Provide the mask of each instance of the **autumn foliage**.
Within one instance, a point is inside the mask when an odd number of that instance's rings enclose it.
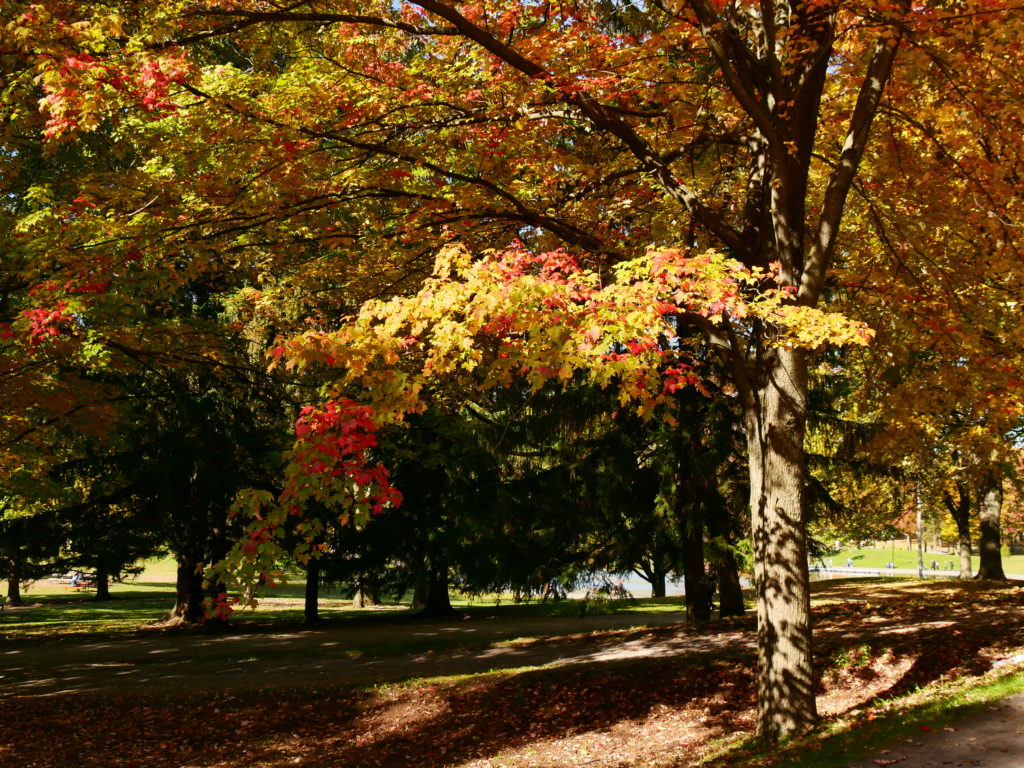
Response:
[[[1019,82],[1021,13],[1003,0],[916,5],[910,2],[472,2],[345,0],[280,5],[256,1],[82,3],[46,0],[4,6],[4,191],[3,227],[14,245],[0,309],[0,349],[12,412],[4,417],[4,473],[42,476],[65,449],[59,428],[78,435],[115,420],[118,381],[155,370],[263,369],[269,349],[270,380],[305,392],[280,490],[246,491],[235,508],[252,522],[228,561],[244,583],[266,582],[287,530],[305,558],[331,512],[335,524],[350,524],[399,499],[373,454],[376,429],[437,402],[464,403],[521,380],[534,392],[552,382],[615,386],[622,407],[669,420],[664,405],[684,386],[730,397],[742,424],[760,619],[761,734],[772,740],[810,729],[815,721],[807,567],[807,451],[812,379],[841,376],[849,388],[836,417],[875,433],[856,446],[884,464],[913,463],[918,479],[936,455],[964,482],[1003,467],[1021,415]]]

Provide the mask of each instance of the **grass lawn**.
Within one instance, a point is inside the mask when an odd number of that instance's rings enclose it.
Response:
[[[157,624],[174,604],[176,565],[171,557],[147,562],[142,573],[121,583],[111,583],[111,601],[97,602],[93,591],[74,591],[53,580],[40,580],[22,587],[23,599],[30,607],[14,620],[3,624],[7,638],[135,633],[141,631],[161,631]],[[533,617],[630,612],[683,612],[685,608],[682,597],[623,600],[559,601],[514,603],[509,595],[463,595],[453,591],[451,598],[452,606],[468,617]],[[296,626],[303,621],[305,584],[300,576],[261,597],[256,609],[238,610],[231,621],[240,626]],[[327,623],[357,620],[370,623],[393,620],[396,615],[410,612],[410,597],[368,609],[353,609],[350,600],[336,589],[320,588],[319,616]],[[0,581],[0,590],[6,593],[6,583]]]
[[[848,559],[852,559],[855,567],[874,568],[883,569],[887,562],[893,561],[898,569],[916,569],[918,565],[918,556],[917,549],[907,550],[906,546],[897,545],[894,549],[889,547],[882,549],[869,548],[857,549],[847,549],[825,557],[826,562],[831,561],[832,566],[839,567],[845,566]],[[959,555],[927,550],[924,554],[924,567],[928,571],[933,560],[938,562],[941,570],[954,569],[959,569]],[[1003,567],[1006,574],[1024,575],[1024,555],[1015,555],[1003,558]],[[979,558],[975,555],[972,559],[972,570],[976,572],[979,566]]]

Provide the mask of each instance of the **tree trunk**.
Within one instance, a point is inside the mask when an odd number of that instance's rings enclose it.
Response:
[[[664,569],[652,562],[650,572],[651,598],[665,598],[667,593],[666,584],[666,573]]]
[[[694,501],[697,497],[687,493],[687,502],[682,513],[682,551],[686,615],[688,621],[705,621],[711,618],[711,602],[705,570],[703,531],[703,523],[701,513],[701,504]]]
[[[429,618],[443,618],[450,615],[454,612],[451,605],[448,589],[448,567],[446,563],[432,564],[430,568],[426,601],[420,615]]]
[[[196,623],[203,617],[203,576],[197,569],[198,564],[186,557],[179,556],[177,563],[176,592],[176,603],[164,620],[188,623]]]
[[[723,501],[717,508],[708,514],[706,523],[711,541],[711,557],[718,576],[719,616],[722,618],[745,615],[745,608],[742,587],[736,556],[730,545],[730,520]]]
[[[421,566],[415,571],[412,604],[413,609],[422,609],[426,607],[428,601],[430,581],[426,567]]]
[[[357,589],[353,599],[353,607],[360,609],[369,606],[375,606],[381,604],[379,593],[379,581],[376,575],[370,576],[364,574],[360,574],[357,579]],[[425,606],[427,598],[424,592],[421,607]]]
[[[110,581],[108,572],[99,568],[96,572],[96,590],[95,601],[108,601],[112,599],[109,591]]]
[[[360,579],[360,592],[362,596],[363,606],[376,606],[381,604],[379,579],[375,573],[372,577],[364,574]]]
[[[966,531],[958,531],[959,567],[958,579],[965,580],[972,578],[972,566],[971,562],[972,546],[969,529]]]
[[[23,599],[21,593],[21,581],[16,562],[12,563],[10,571],[8,575],[8,592],[7,597],[10,604],[19,606],[23,604]]]
[[[304,623],[311,624],[316,623],[319,619],[318,603],[321,563],[318,557],[311,557],[307,566],[306,580],[304,594]]]
[[[986,474],[983,480],[979,509],[980,537],[979,547],[980,565],[976,579],[987,579],[1006,580],[1001,558],[1001,544],[1000,517],[1003,498],[1002,477],[997,468]]]
[[[743,616],[745,612],[744,600],[741,581],[735,556],[732,551],[727,550],[722,553],[718,568],[719,602],[719,614],[721,618],[733,616]]]
[[[766,352],[759,371],[764,378],[757,382],[756,397],[747,406],[745,416],[750,469],[752,527],[757,597],[758,660],[758,737],[771,743],[809,731],[817,721],[812,658],[804,476],[804,445],[807,381],[807,365],[804,350],[778,349]]]
[[[957,496],[955,500],[948,491],[943,494],[944,501],[956,525],[958,534],[959,566],[958,578],[962,580],[970,579],[972,575],[971,557],[972,549],[970,531],[970,497],[965,483],[961,480],[956,484]]]

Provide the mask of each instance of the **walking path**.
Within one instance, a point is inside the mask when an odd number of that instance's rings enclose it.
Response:
[[[632,613],[604,616],[433,622],[388,622],[378,626],[336,627],[227,634],[170,634],[78,642],[44,641],[11,641],[0,645],[0,701],[7,697],[44,697],[102,691],[216,690],[339,684],[366,684],[440,675],[453,675],[530,666],[579,664],[655,656],[718,654],[724,650],[753,648],[754,634],[750,626],[723,625],[720,631],[691,632],[679,623],[679,613]],[[930,768],[972,766],[983,768],[1024,768],[1024,695],[1011,697],[983,714],[953,725],[938,724],[870,758],[836,768]],[[903,631],[898,623],[886,631]],[[433,646],[433,650],[407,651]]]
[[[890,766],[897,768],[942,768],[966,766],[976,766],[980,768],[1022,768],[1024,764],[1024,695],[1017,695],[1004,700],[987,712],[951,725],[938,725],[933,729],[919,732],[915,737],[880,753],[870,759],[850,764],[849,768],[876,768]]]
[[[669,627],[680,624],[679,613],[632,613],[606,616],[397,623],[374,627],[333,627],[270,633],[176,635],[67,643],[13,643],[0,647],[0,697],[56,695],[113,689],[176,689],[203,690],[325,683],[361,684],[439,675],[453,675],[519,667],[593,662],[666,655],[717,652],[730,647],[750,647],[754,639],[749,631],[697,634],[680,631],[601,634],[636,627]],[[402,649],[439,645],[418,653]],[[516,638],[547,638],[533,642],[516,642]]]

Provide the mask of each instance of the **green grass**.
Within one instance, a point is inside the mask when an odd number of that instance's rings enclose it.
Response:
[[[169,606],[166,592],[138,591],[121,591],[115,600],[96,603],[89,593],[51,595],[43,594],[26,596],[26,601],[32,606],[3,623],[4,634],[9,638],[49,635],[96,633],[104,634],[130,632],[159,619],[167,612]]]
[[[935,684],[905,696],[882,702],[876,706],[850,712],[846,717],[829,722],[817,731],[783,746],[764,749],[751,740],[741,743],[726,741],[717,756],[707,762],[708,768],[753,768],[770,765],[774,768],[839,768],[870,757],[891,745],[919,735],[922,728],[937,730],[980,713],[1006,697],[1024,692],[1024,671],[1016,669],[991,672],[982,677]]]
[[[825,557],[826,562],[830,560],[835,567],[845,567],[848,558],[852,559],[855,567],[884,569],[886,563],[892,561],[898,569],[916,569],[918,565],[918,556],[916,547],[907,551],[905,543],[894,548],[888,547],[880,549],[873,548],[847,549]],[[955,554],[943,554],[939,552],[924,552],[924,568],[929,571],[931,563],[935,559],[940,565],[940,569],[947,570],[951,562],[954,570],[959,568],[959,556]],[[1007,574],[1024,574],[1024,555],[1003,557],[1003,567]],[[979,566],[979,559],[975,555],[972,559],[972,568],[975,572]],[[815,560],[812,564],[817,565],[819,561]]]
[[[3,634],[9,639],[50,636],[126,634],[145,630],[162,619],[173,606],[176,572],[174,558],[167,557],[148,561],[138,577],[111,584],[111,601],[97,602],[93,591],[77,592],[51,580],[41,580],[22,587],[22,594],[28,608],[2,625]],[[513,602],[510,595],[463,595],[452,593],[452,607],[469,618],[531,618],[639,612],[676,612],[684,610],[682,597],[589,602],[584,610],[579,600]],[[262,596],[256,610],[238,610],[231,621],[240,627],[255,628],[260,625],[298,626],[304,618],[303,603],[305,584],[300,577]],[[371,610],[354,609],[337,589],[321,589],[320,616],[328,623],[348,622],[373,623],[400,620],[410,612],[410,598]],[[444,643],[430,642],[420,650],[440,649]],[[0,589],[6,590],[6,584],[0,583]]]

